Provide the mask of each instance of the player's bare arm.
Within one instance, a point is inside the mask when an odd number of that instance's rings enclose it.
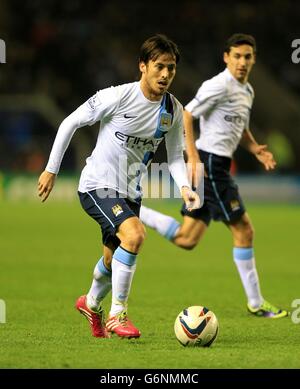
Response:
[[[43,203],[47,199],[53,188],[55,182],[56,174],[51,173],[45,170],[40,176],[38,182],[38,194],[42,201]]]
[[[192,184],[192,188],[197,188],[199,184],[200,180],[199,174],[199,170],[198,168],[201,161],[200,160],[198,151],[195,145],[193,122],[193,117],[191,113],[185,110],[183,112],[183,117],[185,133],[185,138],[186,150],[188,166],[188,170],[189,178]]]
[[[267,149],[268,145],[259,145],[256,141],[253,135],[249,129],[245,129],[242,136],[240,143],[240,144],[256,157],[264,166],[266,170],[272,170],[276,167],[276,162],[272,153],[268,150]]]

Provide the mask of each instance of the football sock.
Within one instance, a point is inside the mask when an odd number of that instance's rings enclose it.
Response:
[[[156,230],[160,234],[169,240],[171,240],[175,237],[177,232],[180,227],[180,223],[173,218],[151,209],[141,205],[140,214],[140,218],[143,223],[148,226]]]
[[[255,264],[254,252],[253,248],[237,248],[236,246],[233,250],[234,261],[236,265],[239,272],[240,276],[248,301],[249,305],[253,308],[258,308],[263,302],[263,298],[260,289],[258,276]]]
[[[132,281],[136,267],[136,260],[137,254],[130,253],[119,246],[114,253],[112,261],[112,303],[110,312],[110,316],[114,316],[121,312],[127,308],[127,302],[129,294]]]
[[[111,271],[106,268],[103,261],[103,255],[96,265],[94,271],[93,275],[93,279],[91,287],[87,295],[87,305],[91,310],[95,311],[99,310],[101,302],[111,289],[112,285],[111,275]]]

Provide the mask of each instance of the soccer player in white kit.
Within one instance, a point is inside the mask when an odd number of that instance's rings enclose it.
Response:
[[[230,229],[233,239],[233,258],[238,270],[248,301],[247,305],[248,311],[255,315],[264,317],[279,318],[287,316],[289,312],[280,309],[266,301],[261,294],[255,262],[253,243],[253,226],[239,194],[238,188],[230,174],[231,157],[240,143],[263,164],[266,170],[271,170],[275,168],[276,163],[271,152],[267,150],[267,145],[258,145],[249,129],[249,120],[254,94],[252,87],[248,82],[248,76],[255,62],[256,48],[256,42],[252,36],[245,34],[235,34],[228,39],[224,53],[224,61],[227,66],[225,70],[202,84],[194,98],[185,106],[184,115],[184,123],[186,134],[186,149],[188,160],[193,166],[193,181],[196,185],[197,173],[195,167],[200,161],[204,163],[204,207],[189,212],[183,205],[182,211],[183,221],[181,225],[171,217],[142,206],[140,214],[141,220],[147,225],[155,229],[161,234],[178,246],[187,249],[191,249],[195,247],[207,229],[211,220],[221,221]],[[195,143],[193,135],[193,118],[200,119],[200,136]]]
[[[108,88],[99,91],[64,120],[60,126],[45,170],[39,178],[38,187],[39,196],[45,201],[50,194],[64,154],[76,129],[100,121],[100,128],[96,145],[81,174],[78,191],[81,203],[86,212],[101,225],[104,252],[94,269],[92,284],[88,294],[78,298],[76,308],[89,320],[93,336],[105,338],[114,333],[121,337],[131,338],[140,336],[140,332],[127,317],[127,302],[136,265],[137,255],[145,238],[145,229],[138,217],[141,204],[142,190],[140,185],[141,175],[150,163],[161,141],[165,138],[169,168],[186,204],[191,210],[200,206],[199,196],[191,190],[183,157],[183,108],[176,98],[167,91],[176,73],[176,65],[179,59],[179,52],[176,44],[163,35],[157,34],[144,42],[141,48],[139,62],[141,77],[140,81]],[[101,302],[112,288],[112,303],[108,319],[105,324]]]

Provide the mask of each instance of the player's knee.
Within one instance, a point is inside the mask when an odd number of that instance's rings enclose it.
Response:
[[[135,238],[135,240],[140,247],[142,245],[144,241],[146,236],[146,232],[144,226],[142,225],[140,229],[136,231],[134,236]]]
[[[130,247],[130,251],[137,252],[143,243],[145,239],[146,233],[144,226],[141,224],[141,225],[131,229],[127,231],[126,235],[123,242],[127,247]]]
[[[244,246],[247,247],[251,246],[253,244],[254,236],[254,230],[253,226],[249,223],[247,223],[241,231],[238,232],[240,233],[235,234],[235,243],[237,246],[244,247]]]
[[[182,236],[180,237],[174,241],[175,244],[180,247],[186,250],[191,250],[195,248],[199,240],[197,237],[189,236]]]
[[[188,242],[184,242],[179,246],[182,248],[189,251],[195,248],[197,244],[197,243]]]

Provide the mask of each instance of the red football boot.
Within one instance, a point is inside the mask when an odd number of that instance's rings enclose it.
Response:
[[[75,306],[78,311],[86,317],[90,324],[92,335],[96,337],[103,338],[108,338],[110,337],[105,327],[104,316],[104,312],[101,308],[98,312],[95,312],[88,308],[86,302],[86,296],[84,295],[78,298]]]
[[[134,326],[128,318],[127,316],[127,312],[126,311],[122,311],[121,313],[115,316],[113,316],[109,317],[106,323],[106,328],[109,333],[114,333],[118,335],[119,337],[132,338],[139,338],[141,335],[140,331],[135,327]]]

